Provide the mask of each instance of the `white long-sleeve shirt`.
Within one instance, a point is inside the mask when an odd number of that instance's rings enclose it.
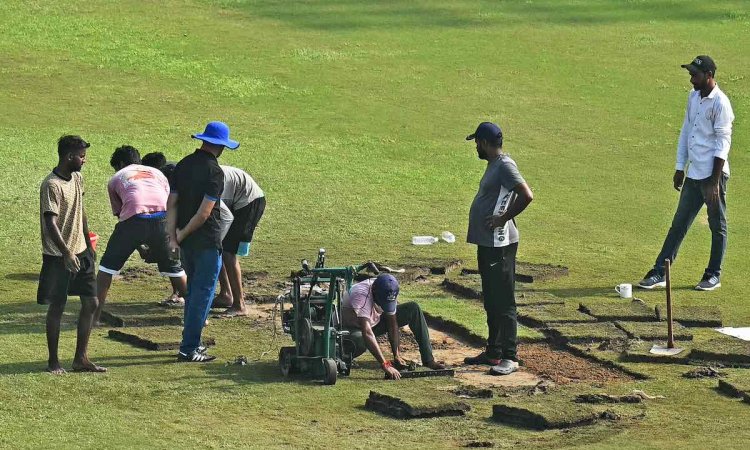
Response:
[[[687,177],[696,180],[701,180],[711,176],[713,169],[715,156],[725,160],[723,172],[729,176],[729,167],[728,158],[731,142],[732,123],[734,119],[734,114],[729,100],[717,84],[707,97],[701,98],[700,91],[693,90],[689,93],[685,116],[678,143],[677,154],[676,170],[685,170],[685,166],[689,163]]]

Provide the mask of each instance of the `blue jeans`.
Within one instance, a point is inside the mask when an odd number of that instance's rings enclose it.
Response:
[[[680,246],[687,232],[701,208],[705,203],[705,193],[709,186],[709,179],[697,180],[686,178],[681,193],[677,209],[660,253],[656,260],[654,268],[660,275],[664,275],[664,262],[666,258],[674,263]],[[719,184],[720,191],[719,204],[714,207],[708,207],[708,221],[712,236],[710,258],[705,273],[711,275],[720,276],[722,263],[727,243],[726,198],[726,187],[728,176],[723,174]]]
[[[215,248],[203,249],[194,249],[182,247],[181,250],[183,267],[187,276],[187,294],[185,298],[184,319],[184,326],[180,352],[190,355],[200,344],[202,331],[210,309],[214,295],[215,288],[221,267],[221,251]]]

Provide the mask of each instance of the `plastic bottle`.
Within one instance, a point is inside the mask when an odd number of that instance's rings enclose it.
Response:
[[[441,235],[441,237],[445,242],[450,243],[455,243],[456,239],[455,235],[448,231],[443,231]]]
[[[248,256],[250,251],[250,243],[248,242],[240,242],[238,249],[237,256]]]
[[[438,238],[433,236],[413,236],[412,240],[412,244],[415,245],[430,245],[435,243],[438,242]]]

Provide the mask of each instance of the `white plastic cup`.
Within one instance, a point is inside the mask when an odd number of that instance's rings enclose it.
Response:
[[[413,236],[412,240],[412,244],[415,245],[431,245],[437,242],[438,242],[438,238],[433,236]]]
[[[455,235],[448,231],[443,231],[441,235],[441,237],[445,242],[450,243],[455,243],[456,239]]]
[[[627,283],[623,283],[616,286],[615,285],[615,290],[619,295],[621,298],[625,298],[627,299],[632,298],[632,284]]]

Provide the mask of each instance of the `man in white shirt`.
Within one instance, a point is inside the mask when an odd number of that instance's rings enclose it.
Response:
[[[679,203],[661,251],[653,267],[639,284],[641,288],[649,289],[666,286],[664,271],[665,259],[674,262],[681,243],[696,216],[705,203],[707,207],[709,225],[712,235],[710,259],[701,281],[696,286],[697,290],[709,291],[720,287],[721,266],[727,242],[726,201],[726,186],[729,176],[728,154],[730,149],[732,125],[734,116],[729,99],[720,89],[715,80],[716,66],[712,58],[701,54],[691,62],[681,66],[689,71],[694,90],[690,92],[684,121],[678,143],[676,169],[673,180],[675,190],[681,191]],[[687,165],[687,178],[684,172]]]

